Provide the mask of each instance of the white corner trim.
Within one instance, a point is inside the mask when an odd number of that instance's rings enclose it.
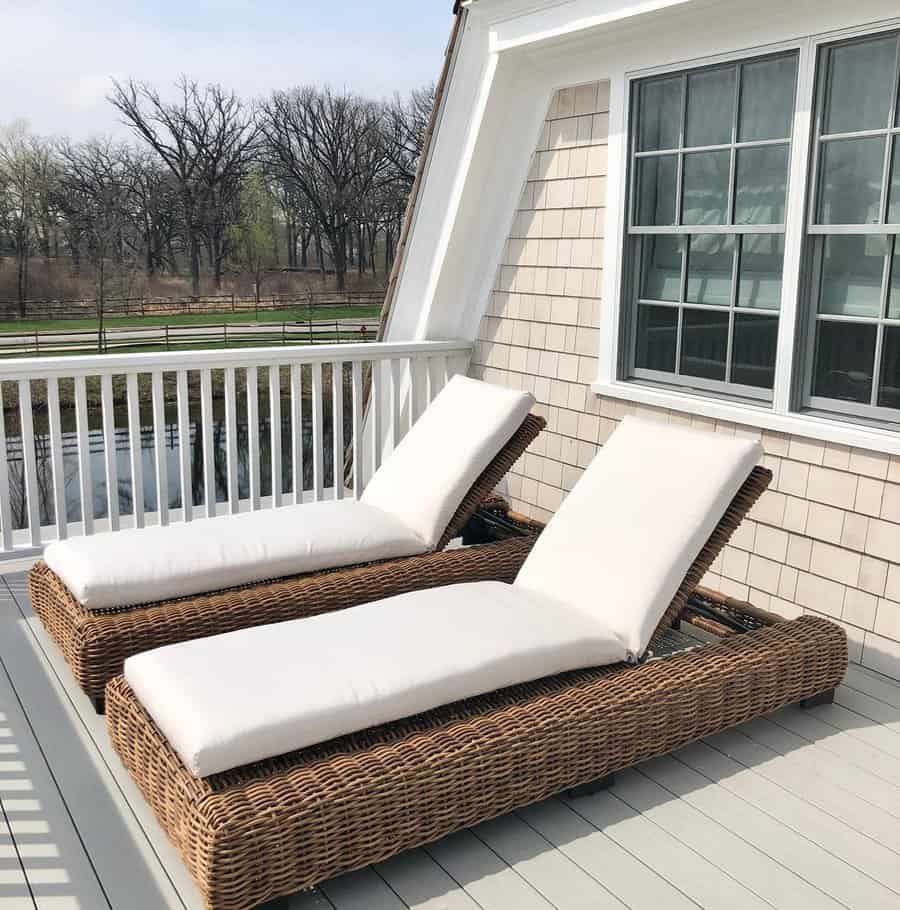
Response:
[[[900,432],[841,421],[817,414],[795,413],[777,413],[766,405],[755,405],[642,384],[634,381],[613,381],[599,380],[592,383],[591,389],[597,395],[743,425],[757,429],[766,430],[893,455],[900,455]]]

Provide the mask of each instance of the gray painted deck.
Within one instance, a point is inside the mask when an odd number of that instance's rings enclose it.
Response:
[[[573,800],[553,799],[324,885],[289,902],[290,910],[479,910],[566,910],[698,908],[900,908],[900,684],[853,666],[835,704],[808,711],[788,709],[623,773],[609,792]],[[21,573],[0,579],[0,910],[196,910],[202,906],[194,887],[110,749],[101,719],[95,716],[30,609]]]

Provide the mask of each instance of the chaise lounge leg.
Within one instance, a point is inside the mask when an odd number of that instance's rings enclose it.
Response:
[[[95,710],[98,715],[105,715],[105,695],[100,695],[98,696],[92,696],[90,700]]]
[[[823,705],[831,704],[834,702],[835,690],[831,689],[800,701],[799,706],[804,709],[811,709]]]
[[[615,784],[615,774],[612,773],[589,783],[572,788],[566,791],[567,798],[572,799],[593,795],[607,790]]]

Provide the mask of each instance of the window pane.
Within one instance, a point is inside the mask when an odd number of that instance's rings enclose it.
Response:
[[[895,319],[900,319],[900,242],[895,238],[894,254],[893,256],[891,277],[888,306],[888,318]]]
[[[781,301],[784,248],[784,235],[749,234],[741,237],[741,250],[739,268],[738,306],[779,310]]]
[[[662,300],[675,302],[680,301],[682,252],[683,238],[675,236],[643,236],[642,241],[643,257],[641,287],[640,295],[642,299]]]
[[[637,147],[639,151],[678,148],[682,105],[682,78],[678,76],[673,78],[649,80],[642,83],[639,90],[639,104],[640,116]]]
[[[689,147],[730,143],[732,138],[736,70],[734,66],[690,73],[688,77],[687,96],[687,121],[685,145]]]
[[[829,314],[879,318],[881,306],[881,291],[885,256],[887,251],[887,239],[881,235],[833,235],[825,238],[821,276],[819,302],[819,312]]]
[[[726,151],[686,154],[684,160],[682,220],[684,224],[722,224],[727,222],[728,187],[730,167],[730,153]]]
[[[778,316],[758,316],[736,312],[735,317],[732,357],[731,381],[740,384],[769,389],[773,388],[777,342]]]
[[[676,189],[677,155],[638,159],[637,164],[636,182],[637,194],[635,213],[636,223],[640,225],[674,225],[676,212]]]
[[[889,207],[887,217],[888,223],[900,223],[900,137],[895,136],[893,142],[891,175],[891,179],[889,191]]]
[[[895,35],[837,46],[829,50],[826,113],[824,121],[824,133],[838,133],[889,127],[889,113],[894,89],[897,40]]]
[[[741,71],[740,111],[738,140],[743,141],[790,138],[794,106],[797,57],[794,55],[745,64]]]
[[[688,252],[688,265],[686,298],[689,302],[729,306],[731,301],[733,263],[735,243],[734,235],[714,234],[700,234],[691,236]]]
[[[900,328],[894,327],[886,327],[883,341],[882,362],[882,367],[879,388],[878,404],[883,407],[900,409]]]
[[[636,367],[641,368],[674,373],[675,367],[678,310],[673,307],[665,307],[638,305],[638,314],[636,357]]]
[[[680,372],[684,375],[717,380],[725,380],[729,316],[728,311],[719,312],[703,310],[685,309],[683,313],[683,322]]]
[[[849,323],[819,321],[817,328],[817,334],[813,391],[812,395],[867,404],[870,402],[876,338],[876,326]]]
[[[734,223],[739,224],[780,224],[784,222],[789,146],[764,146],[756,148],[738,150]]]
[[[823,224],[854,224],[878,222],[884,161],[884,137],[833,141],[823,144],[817,220]]]

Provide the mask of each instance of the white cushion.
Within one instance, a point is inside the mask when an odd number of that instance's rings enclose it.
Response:
[[[654,631],[692,565],[730,503],[763,454],[759,442],[627,417],[611,436],[546,527],[518,574],[515,587],[540,595],[553,596],[605,623],[619,638],[633,660],[644,654]]]
[[[576,668],[618,662],[624,658],[624,648],[596,619],[555,601],[496,582],[482,582],[418,591],[338,612],[186,642],[131,657],[125,663],[125,678],[186,767],[196,776],[203,777],[503,687]]]
[[[426,553],[428,545],[396,518],[369,504],[347,500],[322,502],[138,530],[133,529],[53,543],[45,550],[44,559],[82,605],[89,609],[127,606],[201,593],[284,576],[383,559]]]
[[[361,499],[394,515],[414,531],[431,547],[436,546],[463,498],[482,472],[521,425],[535,401],[530,394],[511,390],[458,375],[453,377],[371,479]]]

